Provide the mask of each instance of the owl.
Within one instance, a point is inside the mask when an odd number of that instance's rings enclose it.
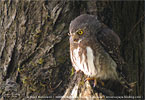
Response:
[[[118,70],[120,70],[119,66],[122,62],[120,58],[119,48],[120,44],[120,39],[118,35],[110,29],[104,24],[99,21],[96,16],[93,15],[83,14],[72,20],[69,27],[69,31],[70,51],[70,56],[72,64],[72,65],[77,72],[80,71],[82,71],[88,78],[93,79],[107,80],[108,79],[118,80]]]

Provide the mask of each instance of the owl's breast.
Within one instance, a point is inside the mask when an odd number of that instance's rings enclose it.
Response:
[[[80,70],[84,72],[84,74],[86,74],[88,76],[92,77],[96,76],[97,72],[94,62],[95,59],[93,49],[91,47],[87,46],[86,48],[82,48],[78,46],[76,49],[71,50],[70,54],[71,52],[71,60],[73,65],[76,70]]]
[[[84,72],[84,74],[90,77],[97,77],[101,79],[107,79],[111,78],[113,79],[117,79],[118,75],[117,77],[116,66],[117,66],[116,64],[110,56],[101,48],[95,49],[94,51],[94,48],[90,46],[82,47],[78,46],[77,48],[72,49],[70,53],[71,55],[71,59],[73,66],[77,72],[79,70]],[[96,45],[95,47],[97,47]]]

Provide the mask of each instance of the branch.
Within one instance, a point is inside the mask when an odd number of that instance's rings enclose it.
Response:
[[[114,94],[111,90],[106,88],[107,87],[103,87],[99,84],[98,83],[96,87],[93,87],[93,81],[85,81],[87,82],[83,81],[86,79],[86,76],[81,72],[77,73],[76,72],[68,87],[66,90],[66,91],[61,100],[71,100],[73,98],[77,99],[76,98],[79,100],[80,99],[91,99],[96,98],[100,99],[103,98],[103,100],[104,100],[105,96],[113,96]]]

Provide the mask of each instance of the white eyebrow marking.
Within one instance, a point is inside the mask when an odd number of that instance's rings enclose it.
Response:
[[[83,39],[79,39],[78,43],[80,43],[82,40]]]
[[[71,34],[75,35],[75,31],[74,33]]]

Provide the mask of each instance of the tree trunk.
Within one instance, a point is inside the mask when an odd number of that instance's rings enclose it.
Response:
[[[137,82],[132,92],[128,94],[121,92],[124,90],[117,90],[118,87],[114,87],[113,92],[105,88],[98,88],[98,90],[92,87],[92,85],[87,81],[83,84],[78,93],[80,94],[84,94],[83,86],[88,86],[85,91],[89,91],[91,94],[91,96],[99,96],[97,95],[105,96],[102,91],[105,91],[105,94],[112,95],[122,95],[143,96],[144,90],[144,69],[143,67],[144,63],[143,58],[144,50],[143,46],[144,34],[144,19],[145,15],[143,2],[139,1],[135,1],[131,2],[127,1],[118,2],[110,1],[68,1],[66,0],[62,1],[58,0],[54,1],[47,1],[43,0],[39,1],[23,0],[8,0],[4,1],[0,1],[0,96],[1,100],[6,99],[13,100],[19,100],[33,98],[37,99],[40,98],[49,98],[53,99],[57,98],[61,99],[61,97],[70,96],[71,91],[70,86],[72,89],[75,85],[71,82],[77,82],[74,84],[80,84],[83,80],[85,76],[81,73],[73,75],[72,68],[69,55],[69,42],[68,40],[69,36],[67,35],[70,22],[76,17],[81,14],[86,13],[90,14],[97,15],[100,20],[106,24],[118,34],[121,39],[121,45],[120,50],[122,56],[128,65],[127,69],[129,70],[128,78],[130,82]],[[69,89],[70,93],[67,95]],[[102,90],[100,94],[97,93]]]

